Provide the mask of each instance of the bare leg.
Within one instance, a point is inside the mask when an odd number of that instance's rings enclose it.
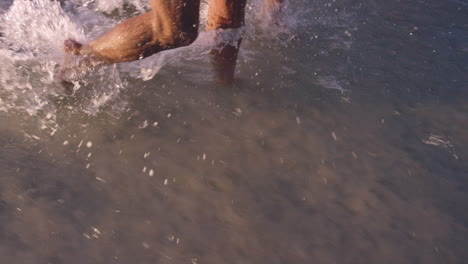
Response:
[[[131,61],[141,59],[163,50],[189,45],[196,39],[198,32],[200,0],[151,0],[152,10],[149,12],[129,19],[122,22],[100,37],[87,45],[82,45],[74,40],[67,40],[64,44],[66,52],[70,54],[87,56],[93,61],[106,64]]]
[[[73,40],[65,40],[64,47],[66,52],[73,55],[81,55],[87,57],[80,67],[86,67],[90,64],[98,63],[105,64],[130,61],[141,59],[163,50],[184,46],[193,42],[198,35],[199,11],[200,0],[151,0],[152,6],[152,11],[124,21],[96,40],[86,45],[81,44]],[[209,10],[207,25],[207,30],[220,29],[238,29],[244,24],[244,20],[246,0],[211,0]],[[228,43],[219,49],[213,49],[212,53],[213,59],[219,78],[222,82],[229,83],[233,81],[236,62],[241,39],[239,38],[235,44]],[[279,3],[284,0],[265,0],[269,3]],[[71,67],[62,70],[61,76]]]
[[[283,5],[284,0],[264,0],[263,6],[261,8],[259,12],[256,16],[257,23],[261,28],[266,29],[278,23],[278,16],[281,12],[281,8]]]
[[[244,20],[246,0],[211,0],[209,6],[207,25],[207,30],[224,29],[235,29],[239,28],[244,24]],[[222,47],[218,49],[213,49],[211,53],[216,72],[220,81],[224,83],[231,83],[234,79],[234,75],[238,52],[241,41],[240,37],[236,42],[234,47],[231,43],[221,43]]]
[[[268,11],[271,15],[275,15],[280,11],[282,3],[285,1],[283,0],[265,0],[265,4],[264,4],[263,8],[267,13]]]

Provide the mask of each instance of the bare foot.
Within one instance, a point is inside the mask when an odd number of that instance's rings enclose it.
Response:
[[[63,63],[58,71],[56,75],[56,81],[62,84],[68,95],[73,89],[73,79],[75,79],[80,75],[84,73],[89,66],[86,58],[77,58],[76,56],[82,55],[81,52],[83,45],[77,41],[72,39],[68,39],[64,41],[64,49],[65,53],[70,54],[64,57]]]
[[[80,51],[83,45],[75,40],[72,39],[68,39],[64,41],[64,51],[69,54],[74,55],[80,55]]]

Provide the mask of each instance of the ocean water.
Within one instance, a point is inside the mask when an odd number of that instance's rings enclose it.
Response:
[[[216,80],[209,54],[214,44],[212,32],[203,32],[208,2],[203,0],[201,15],[202,29],[196,42],[189,46],[156,54],[143,60],[97,68],[74,79],[71,94],[55,81],[55,75],[63,61],[62,42],[69,37],[87,43],[123,20],[149,10],[150,4],[143,0],[1,0],[0,6],[0,263],[24,264],[125,263],[413,263],[467,263],[468,235],[468,4],[465,0],[421,1],[288,0],[276,24],[264,23],[267,18],[260,15],[262,0],[249,1],[234,85],[221,85]]]

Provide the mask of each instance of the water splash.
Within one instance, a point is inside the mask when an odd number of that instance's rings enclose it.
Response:
[[[63,98],[63,88],[54,81],[54,76],[62,61],[64,54],[62,50],[63,41],[69,37],[84,42],[95,38],[129,16],[145,12],[150,9],[150,0],[70,0],[66,1],[34,0],[17,0],[13,2],[3,2],[0,6],[0,58],[3,62],[0,66],[0,111],[18,111],[33,115],[39,114],[46,116],[58,110],[57,101]],[[205,80],[212,80],[209,70],[209,52],[220,43],[214,42],[213,32],[200,32],[199,37],[193,46],[162,52],[144,60],[101,68],[88,74],[74,83],[74,94],[82,97],[78,105],[73,105],[74,110],[96,115],[100,108],[118,100],[120,91],[132,83],[127,78],[137,78],[145,81],[153,79],[164,67],[171,66],[188,68],[194,81]],[[349,48],[351,40],[342,38],[343,32],[351,28],[350,19],[346,12],[324,12],[334,8],[330,4],[323,8],[323,3],[314,3],[313,7],[308,1],[300,1],[289,4],[288,0],[276,22],[261,27],[259,21],[270,19],[259,15],[264,0],[253,0],[248,3],[246,11],[246,26],[242,31],[245,42],[268,42],[286,45],[294,41],[299,34],[300,38],[313,36],[316,32],[313,26],[324,26],[334,29],[339,33],[329,36],[333,43],[337,43],[333,48]],[[248,61],[262,56],[261,49],[254,45],[243,45],[239,56],[241,60]],[[208,9],[208,0],[202,0],[200,14],[202,29],[205,23]],[[47,122],[54,119],[50,117]]]
[[[58,2],[47,0],[38,0],[32,1],[16,0],[11,6],[8,11],[2,18],[2,31],[4,35],[4,40],[9,46],[13,50],[17,52],[24,52],[36,57],[55,55],[61,51],[64,38],[70,37],[82,40],[84,39],[84,33],[82,28],[71,21],[70,17],[65,13]]]
[[[86,21],[90,14],[84,10],[77,15],[65,12],[59,1],[39,0],[28,1],[22,0],[15,0],[7,10],[2,10],[0,18],[0,58],[3,62],[0,66],[0,111],[13,111],[32,115],[51,116],[57,109],[57,102],[63,98],[63,87],[55,80],[55,76],[65,55],[63,51],[63,41],[69,37],[81,41],[85,41],[88,34],[93,36],[93,29],[83,27],[81,21]],[[80,83],[75,83],[75,90],[82,89],[93,90],[92,94],[88,96],[87,100],[83,100],[78,109],[86,113],[95,114],[101,106],[117,98],[118,91],[123,87],[123,83],[115,67],[103,67],[102,69],[86,76],[90,78]],[[97,14],[94,19],[103,21],[102,14]]]

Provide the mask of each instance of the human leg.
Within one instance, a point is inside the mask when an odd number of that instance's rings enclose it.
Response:
[[[281,4],[285,1],[283,0],[265,0],[264,8],[267,10],[269,10],[271,12],[278,12],[280,10],[281,6]]]
[[[185,46],[193,42],[197,36],[199,20],[199,10],[200,0],[151,0],[152,8],[150,12],[125,20],[97,39],[86,45],[82,45],[76,41],[68,40],[64,42],[65,51],[70,54],[87,56],[94,61],[107,64],[121,62],[131,61],[141,59],[163,50]]]
[[[244,23],[245,10],[246,0],[211,0],[209,6],[207,25],[206,30],[226,29],[239,29]],[[231,83],[234,79],[234,73],[240,45],[242,39],[240,37],[233,42],[235,43],[220,43],[221,47],[213,49],[211,52],[212,58],[219,80],[224,83]]]
[[[269,28],[273,25],[277,25],[278,21],[278,17],[281,11],[282,6],[285,1],[283,0],[263,0],[263,3],[259,11],[256,15],[256,21],[259,26],[264,29],[268,29]]]

